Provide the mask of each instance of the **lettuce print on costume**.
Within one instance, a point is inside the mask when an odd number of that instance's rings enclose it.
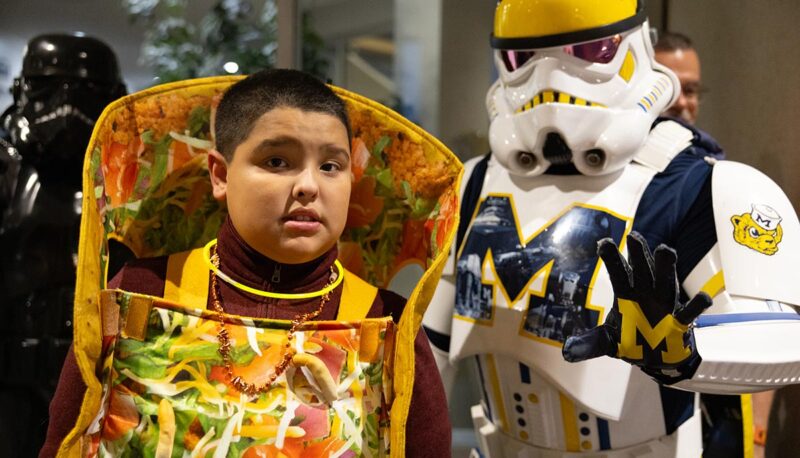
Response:
[[[111,321],[116,315],[121,332],[104,336],[104,358],[101,375],[104,388],[101,411],[88,429],[88,457],[142,456],[172,457],[191,456],[235,456],[248,457],[281,456],[292,458],[328,456],[333,457],[388,456],[388,435],[391,386],[387,381],[390,373],[394,328],[390,318],[363,320],[357,323],[331,322],[309,322],[294,337],[295,360],[299,354],[311,365],[293,365],[264,393],[251,397],[236,391],[227,381],[216,335],[220,325],[213,312],[185,308],[177,304],[128,293],[107,291],[101,296],[104,315]],[[225,325],[230,335],[235,374],[256,383],[266,380],[283,355],[288,331],[287,322],[227,316]],[[146,318],[146,326],[138,337],[129,323],[138,321],[137,316]],[[327,399],[322,385],[333,381],[336,399]],[[112,332],[116,324],[108,321],[103,327]]]

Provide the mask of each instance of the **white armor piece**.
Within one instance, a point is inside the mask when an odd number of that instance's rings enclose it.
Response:
[[[628,364],[607,357],[571,364],[561,359],[561,341],[549,337],[547,320],[540,320],[537,328],[525,327],[529,317],[539,312],[531,309],[531,298],[546,302],[547,282],[560,281],[550,274],[553,262],[531,275],[519,296],[509,297],[498,274],[494,258],[487,253],[480,261],[481,271],[480,286],[492,292],[491,318],[453,309],[457,299],[455,252],[424,319],[425,327],[451,337],[449,354],[433,348],[448,391],[452,386],[453,362],[475,354],[485,391],[484,404],[472,410],[483,454],[490,456],[699,456],[701,448],[700,427],[697,412],[670,435],[661,414],[662,395],[659,384]],[[690,296],[703,288],[715,297],[715,304],[698,320],[695,334],[699,353],[704,359],[694,378],[677,384],[679,388],[708,392],[731,392],[752,391],[795,382],[800,364],[800,345],[789,340],[789,329],[800,330],[792,305],[796,294],[761,293],[757,275],[777,276],[776,286],[794,282],[798,270],[777,260],[797,258],[797,219],[783,193],[772,184],[773,194],[760,194],[757,201],[750,202],[742,178],[728,179],[734,169],[741,172],[741,164],[717,163],[713,178],[715,214],[721,208],[716,225],[720,242],[697,266],[682,285]],[[619,172],[602,176],[544,175],[527,178],[514,177],[493,157],[489,162],[481,194],[482,204],[490,196],[509,203],[517,226],[515,231],[523,248],[548,230],[555,238],[559,230],[554,224],[573,209],[592,209],[619,219],[627,235],[641,195],[655,173],[662,170],[687,143],[686,130],[673,123],[661,123],[653,130],[634,161]],[[722,205],[728,192],[719,192],[721,180],[732,182],[743,208],[734,205],[736,214],[748,213],[782,223],[783,241],[773,256],[756,253],[777,263],[752,276],[750,283],[740,287],[732,282],[740,277],[734,267],[729,274],[719,247],[733,237],[731,206]],[[598,311],[596,325],[603,322],[614,298],[606,270],[598,258],[586,296],[587,309]],[[759,322],[750,314],[749,321],[712,325],[718,322],[742,317],[742,312],[779,313]],[[478,159],[466,163],[467,177]],[[484,216],[483,224],[486,231],[493,222]],[[481,223],[473,217],[470,232]],[[724,271],[724,288],[717,272]],[[744,340],[759,350],[747,349]],[[754,299],[762,296],[775,302]],[[768,190],[761,182],[753,185]]]
[[[655,118],[678,98],[679,82],[673,72],[654,61],[646,23],[624,33],[613,60],[607,63],[591,63],[570,54],[561,47],[537,49],[533,58],[511,73],[501,63],[500,51],[494,51],[501,84],[492,85],[487,98],[487,107],[492,119],[489,136],[492,152],[500,163],[515,175],[532,176],[542,174],[551,164],[543,150],[548,134],[558,133],[572,152],[571,161],[583,175],[598,175],[615,172],[628,164],[642,145]],[[588,151],[601,151],[602,159],[588,157]],[[526,153],[535,155],[535,159],[521,159]]]
[[[688,276],[683,285],[689,296],[703,290],[714,297],[714,304],[697,320],[694,333],[702,361],[693,378],[676,384],[679,388],[712,393],[738,393],[759,391],[800,382],[800,317],[798,313],[800,302],[800,263],[800,224],[791,203],[780,188],[769,178],[757,170],[743,164],[723,160],[714,166],[712,180],[712,194],[718,243]]]

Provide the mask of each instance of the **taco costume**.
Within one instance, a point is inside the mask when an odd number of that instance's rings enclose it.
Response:
[[[347,227],[339,246],[309,264],[278,266],[246,246],[210,196],[204,153],[210,147],[208,122],[220,94],[238,78],[225,77],[194,80],[154,88],[114,102],[101,117],[87,153],[76,313],[74,360],[86,388],[74,426],[59,445],[59,456],[104,456],[130,452],[147,456],[320,456],[411,456],[420,445],[428,454],[437,443],[449,443],[446,404],[423,333],[417,334],[422,315],[441,271],[457,220],[455,197],[461,170],[458,160],[440,143],[393,112],[359,96],[334,88],[347,103],[353,129],[354,184]],[[220,282],[214,291],[204,245],[216,235],[221,271],[252,287],[293,293],[318,290],[343,273],[344,281],[333,289],[319,316],[296,328],[287,320],[320,305],[319,297],[290,302],[254,296]],[[232,373],[252,383],[263,383],[284,355],[289,333],[293,332],[291,363],[265,392],[244,395],[226,375],[217,336],[221,326],[228,332]],[[126,266],[109,286],[105,281],[109,238],[123,242],[141,259]],[[399,296],[368,283],[402,290],[400,278],[413,287],[405,306]],[[439,417],[440,430],[425,423],[429,436],[423,434],[414,412],[424,413],[426,420]],[[419,167],[431,168],[437,180],[420,181]],[[224,304],[224,314],[213,312],[215,290]],[[337,256],[347,271],[330,267]],[[76,370],[65,367],[61,382]]]

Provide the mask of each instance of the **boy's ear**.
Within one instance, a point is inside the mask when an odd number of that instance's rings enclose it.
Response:
[[[213,195],[215,199],[222,202],[226,200],[227,180],[227,162],[225,158],[221,153],[214,149],[208,151],[208,167],[212,188]]]

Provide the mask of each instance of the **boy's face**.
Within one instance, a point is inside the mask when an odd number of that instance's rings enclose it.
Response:
[[[278,262],[292,264],[307,262],[317,258],[333,247],[342,233],[346,220],[351,188],[350,159],[350,144],[346,128],[338,118],[330,114],[303,111],[297,108],[279,107],[263,114],[255,123],[248,137],[236,148],[231,161],[226,161],[220,153],[213,151],[209,154],[209,167],[215,199],[226,201],[229,213],[234,226],[247,243],[262,254]]]

